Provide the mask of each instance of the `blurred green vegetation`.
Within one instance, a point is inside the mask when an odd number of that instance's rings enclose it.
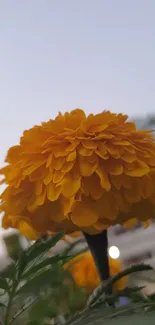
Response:
[[[91,324],[103,324],[114,325],[122,324],[122,318],[126,324],[130,324],[130,319],[132,319],[132,325],[138,320],[145,325],[149,318],[149,324],[153,324],[151,319],[154,318],[155,302],[154,296],[148,297],[144,297],[141,293],[141,288],[137,287],[131,288],[126,288],[122,291],[108,295],[114,282],[125,275],[152,269],[149,265],[145,265],[133,266],[109,279],[107,282],[103,283],[88,297],[85,290],[77,287],[71,275],[64,268],[64,264],[75,256],[75,249],[76,243],[72,244],[66,249],[62,250],[60,254],[54,255],[49,254],[50,249],[65,235],[61,233],[38,241],[31,245],[25,250],[19,249],[18,245],[14,245],[18,251],[12,254],[12,263],[3,270],[0,274],[0,325],[22,325],[20,324],[29,325],[72,324],[82,325]],[[130,305],[123,307],[118,306],[119,298],[123,296],[128,297]],[[76,254],[81,253],[76,249]],[[15,239],[9,242],[13,243]]]

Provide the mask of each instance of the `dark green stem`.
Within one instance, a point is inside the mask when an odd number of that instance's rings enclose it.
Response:
[[[91,252],[95,262],[101,281],[103,281],[107,280],[110,276],[109,264],[108,255],[108,241],[107,230],[106,230],[101,233],[96,235],[91,235],[84,233],[85,238],[87,242],[89,248]]]

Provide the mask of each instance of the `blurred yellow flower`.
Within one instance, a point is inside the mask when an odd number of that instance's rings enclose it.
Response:
[[[72,275],[78,287],[85,288],[86,290],[89,294],[99,285],[100,281],[100,279],[96,268],[95,263],[90,252],[88,251],[79,255],[78,255],[65,265],[65,269],[69,271]],[[119,260],[115,260],[109,257],[110,275],[112,276],[118,273],[123,269],[122,265]],[[127,283],[127,279],[128,278],[124,277],[114,283],[113,290],[115,291],[124,289]]]
[[[20,144],[9,149],[6,159],[7,166],[0,170],[0,174],[5,176],[2,183],[6,183],[7,187],[1,196],[0,210],[3,211],[3,228],[11,227],[17,228],[25,235],[31,239],[35,239],[42,234],[49,232],[65,231],[69,233],[76,231],[83,231],[94,235],[115,224],[128,224],[139,220],[143,222],[155,217],[155,142],[150,131],[138,131],[133,123],[127,121],[127,115],[113,114],[107,111],[96,115],[90,114],[87,118],[83,110],[77,109],[72,112],[58,115],[55,120],[51,120],[24,132],[20,140]]]

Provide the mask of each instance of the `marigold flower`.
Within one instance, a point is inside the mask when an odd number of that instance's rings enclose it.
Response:
[[[96,234],[113,225],[120,224],[134,223],[135,219],[144,222],[155,216],[155,141],[150,131],[144,131],[136,130],[134,123],[128,122],[126,115],[114,114],[106,111],[96,115],[90,114],[87,118],[83,110],[77,109],[69,113],[59,114],[56,118],[24,132],[19,145],[12,147],[8,152],[6,159],[7,166],[0,170],[0,174],[5,176],[3,181],[7,186],[1,197],[0,209],[4,212],[3,223],[4,228],[12,227],[17,228],[28,237],[34,238],[50,231],[52,232],[65,231],[69,233],[76,231],[82,231],[92,234]]]
[[[83,253],[82,253],[73,258],[71,261],[65,264],[65,269],[69,271],[72,275],[74,280],[78,287],[85,288],[86,290],[89,294],[99,285],[100,281],[100,279],[96,268],[95,263],[90,252],[88,251]],[[123,267],[119,260],[115,260],[111,258],[109,258],[110,275],[112,276],[122,271]],[[123,290],[125,287],[127,283],[127,279],[128,278],[124,277],[114,283],[113,288],[114,291]]]

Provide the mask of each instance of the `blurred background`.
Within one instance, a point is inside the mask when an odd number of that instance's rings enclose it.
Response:
[[[59,111],[64,112],[78,107],[84,109],[88,113],[96,113],[104,109],[128,114],[130,119],[135,121],[138,128],[155,129],[155,0],[108,0],[80,0],[76,1],[68,0],[32,0],[23,1],[17,0],[0,0],[0,36],[1,42],[0,63],[0,165],[2,166],[8,148],[18,142],[23,130],[50,118],[54,118]],[[135,263],[145,262],[155,266],[155,225],[153,222],[151,227],[144,231],[139,223],[133,230],[126,230],[119,226],[110,229],[109,234],[110,255],[114,258],[121,258],[125,266]],[[13,230],[5,231],[0,227],[0,267],[3,268],[10,260],[8,256],[15,254],[22,248],[26,247],[27,243],[26,239],[19,237]],[[133,277],[132,282],[148,283],[148,279],[143,274],[138,279]],[[152,271],[151,280],[151,291],[155,281],[155,275]]]

